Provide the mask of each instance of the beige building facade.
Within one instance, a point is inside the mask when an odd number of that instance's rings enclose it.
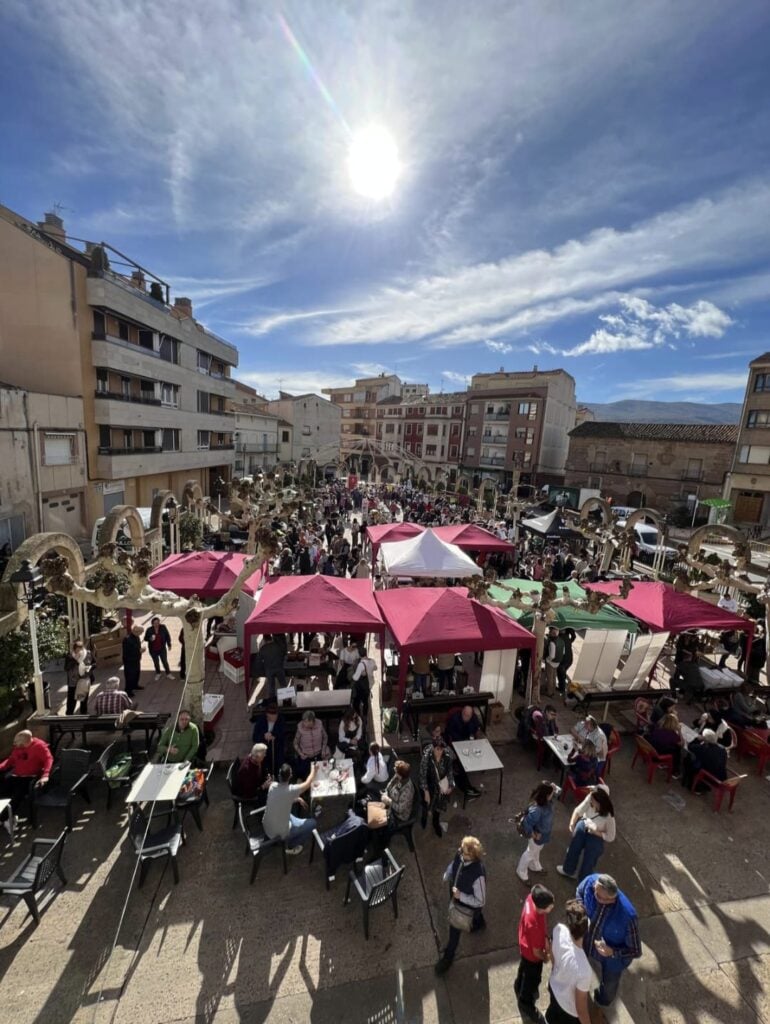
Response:
[[[179,297],[171,306],[168,286],[135,263],[129,273],[117,273],[109,264],[109,246],[87,244],[84,252],[68,242],[61,219],[50,213],[38,225],[0,206],[0,352],[6,383],[36,392],[82,399],[88,485],[84,493],[84,524],[86,535],[94,521],[118,503],[147,507],[159,491],[170,490],[180,498],[189,481],[198,484],[205,495],[213,493],[215,480],[230,477],[234,458],[234,413],[226,407],[235,392],[230,373],[238,361],[237,349],[195,321],[190,301]],[[128,260],[121,255],[121,271]]]
[[[43,394],[0,385],[0,537],[0,548],[7,544],[14,550],[26,536],[42,531],[65,532],[76,538],[84,538],[86,534],[86,439],[84,425],[83,403],[80,398]]]
[[[750,364],[737,441],[724,494],[731,503],[731,517],[736,524],[756,529],[761,535],[770,530],[770,351],[754,359]]]
[[[571,430],[565,486],[599,488],[603,497],[611,498],[615,504],[634,507],[647,506],[666,512],[685,505],[693,506],[693,501],[721,497],[734,452],[738,428],[728,424],[689,424],[625,423],[586,421]]]
[[[291,436],[288,442],[280,442],[284,446],[290,444],[291,457],[285,461],[298,462],[303,459],[311,458],[320,463],[336,466],[339,460],[340,444],[340,410],[336,405],[319,395],[312,393],[297,395],[280,392],[279,398],[268,403],[268,410],[280,419],[291,424]]]

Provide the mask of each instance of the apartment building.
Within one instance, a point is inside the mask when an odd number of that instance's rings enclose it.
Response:
[[[253,388],[237,380],[234,381],[235,397],[228,404],[235,417],[234,431],[235,453],[234,472],[237,477],[252,476],[262,470],[274,468],[278,462],[278,449],[279,417],[267,411],[268,401]]]
[[[30,392],[0,384],[0,549],[7,544],[12,551],[29,535],[40,531],[65,532],[76,537],[85,535],[86,440],[82,399]]]
[[[723,496],[731,501],[732,518],[736,525],[757,528],[762,536],[770,529],[770,351],[751,361],[738,431],[737,441]]]
[[[739,427],[729,424],[677,424],[600,422],[584,421],[571,431],[565,486],[598,488],[603,496],[611,498],[616,504],[634,507],[648,506],[666,512],[698,500],[721,497],[725,479],[730,468]]]
[[[430,394],[411,399],[402,399],[403,415],[403,447],[422,462],[433,482],[455,483],[461,460],[466,401],[466,395],[463,391],[445,394]]]
[[[428,384],[403,383],[397,375],[383,373],[378,376],[358,379],[349,387],[327,388],[322,392],[329,396],[332,403],[341,408],[340,443],[342,459],[348,456],[357,442],[378,437],[378,425],[381,404],[391,400],[395,401],[417,398],[428,393]]]
[[[469,476],[475,485],[483,478],[493,479],[504,489],[512,485],[515,475],[519,483],[540,486],[551,483],[563,483],[569,446],[569,432],[574,427],[576,414],[575,381],[565,370],[538,371],[536,366],[532,371],[497,372],[473,375],[467,397],[461,473]]]
[[[302,459],[313,458],[317,463],[336,468],[339,461],[340,445],[340,410],[338,406],[314,393],[295,395],[279,391],[279,399],[268,402],[268,411],[291,425],[291,437],[282,443],[290,446],[290,461],[298,462]],[[286,427],[280,427],[281,433],[286,431]]]
[[[93,521],[118,503],[149,506],[155,494],[167,489],[180,496],[189,480],[198,484],[206,495],[212,493],[215,479],[230,477],[234,458],[234,413],[226,407],[235,394],[230,372],[238,364],[238,349],[194,320],[191,300],[179,297],[171,305],[169,285],[131,259],[107,246],[67,238],[61,218],[49,212],[38,225],[0,206],[0,260],[5,272],[0,302],[0,337],[7,384],[35,392],[82,399],[85,453],[89,486],[85,489],[84,531],[87,535]]]

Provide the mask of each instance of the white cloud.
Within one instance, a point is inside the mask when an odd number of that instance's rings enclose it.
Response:
[[[442,379],[453,383],[457,383],[466,386],[470,384],[471,380],[471,375],[466,375],[453,371],[443,371],[441,375]]]
[[[708,271],[744,264],[748,253],[770,257],[770,238],[763,228],[770,214],[770,182],[754,182],[726,192],[714,199],[705,199],[659,214],[624,231],[602,228],[550,250],[534,250],[495,262],[466,266],[445,275],[420,278],[397,287],[389,286],[357,304],[358,312],[321,324],[309,334],[312,341],[321,345],[427,342],[439,348],[523,332],[566,317],[610,306],[629,288],[651,287],[660,276]],[[729,322],[728,316],[703,299],[686,310],[672,303],[663,310],[647,309],[642,298],[628,297],[628,310],[641,321],[668,331],[701,336],[718,336]]]
[[[277,398],[279,390],[297,394],[306,393],[316,393],[320,395],[322,388],[343,387],[352,384],[353,374],[344,371],[336,372],[312,371],[299,370],[295,368],[287,368],[278,370],[238,372],[237,378],[253,387],[260,393],[270,398]]]
[[[295,312],[287,311],[277,312],[260,317],[248,323],[239,325],[244,332],[255,336],[262,336],[270,333],[287,325],[304,321],[310,321],[326,317],[331,317],[350,312],[350,310],[342,309],[320,309],[301,312]]]
[[[639,296],[629,295],[618,298],[622,312],[601,315],[598,319],[607,325],[594,331],[588,340],[568,349],[561,349],[560,354],[567,356],[640,350],[658,347],[668,343],[684,334],[691,338],[721,338],[733,321],[727,314],[709,301],[701,300],[688,307],[673,303],[665,307],[657,307]]]
[[[492,351],[503,354],[511,353],[513,347],[511,344],[504,342],[487,339],[485,342],[486,347]]]

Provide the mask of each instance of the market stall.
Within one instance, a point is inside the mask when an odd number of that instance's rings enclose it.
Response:
[[[398,522],[380,525],[368,525],[365,531],[372,548],[372,557],[375,561],[381,545],[385,542],[396,542],[406,540],[423,533],[425,528],[417,523],[409,522]]]
[[[202,600],[218,600],[232,587],[249,556],[234,552],[196,551],[173,555],[164,560],[149,576],[149,583],[158,590],[166,590],[187,598],[196,596]],[[257,568],[252,576],[244,582],[243,592],[253,596],[258,589],[263,577],[263,569]]]
[[[473,576],[482,576],[482,569],[457,546],[446,543],[432,529],[427,529],[418,535],[404,541],[381,543],[381,553],[385,570],[390,576],[417,578],[431,577],[461,579]]]
[[[610,604],[606,604],[595,613],[583,607],[568,604],[552,607],[553,617],[549,622],[560,629],[569,628],[579,631],[588,629],[595,630],[620,630],[633,634],[638,632],[639,626],[635,620]],[[503,602],[509,599],[512,591],[518,590],[523,594],[527,594],[535,602],[539,601],[543,584],[538,581],[523,579],[507,579],[498,582],[489,589],[489,596],[495,600]],[[554,584],[557,589],[557,600],[562,598],[566,587],[568,599],[575,601],[585,601],[587,596],[585,588],[571,580]],[[506,612],[527,629],[531,630],[534,624],[535,612],[524,608],[508,607]]]
[[[480,687],[491,690],[507,708],[511,700],[516,649],[535,649],[535,637],[503,612],[468,597],[466,588],[433,587],[429,588],[404,587],[376,594],[376,601],[399,653],[399,705],[403,703],[410,655],[487,651]]]
[[[498,538],[492,532],[474,524],[455,524],[433,528],[435,535],[446,542],[455,545],[464,551],[472,551],[482,553],[503,553],[512,554],[515,550],[515,545],[509,541]]]

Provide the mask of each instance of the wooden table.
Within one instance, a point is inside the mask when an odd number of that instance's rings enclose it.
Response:
[[[502,796],[503,772],[503,765],[489,741],[485,738],[465,741],[459,741],[452,744],[454,752],[460,764],[468,775],[479,772],[488,771],[497,771],[499,775],[499,787],[498,804],[501,804]],[[463,808],[467,801],[467,791],[463,800]]]
[[[571,734],[560,734],[557,736],[546,736],[543,741],[548,748],[553,753],[560,764],[561,768],[560,785],[563,786],[564,778],[569,761],[568,762],[569,755],[575,748],[576,744],[574,738]]]
[[[353,759],[345,759],[335,760],[335,771],[340,773],[339,780],[331,779],[330,774],[329,761],[316,762],[316,773],[310,790],[312,801],[338,797],[354,797],[356,792],[356,784],[353,767]]]
[[[188,761],[177,764],[149,764],[144,767],[133,783],[126,800],[128,804],[162,801],[174,802],[178,796],[190,765]]]

